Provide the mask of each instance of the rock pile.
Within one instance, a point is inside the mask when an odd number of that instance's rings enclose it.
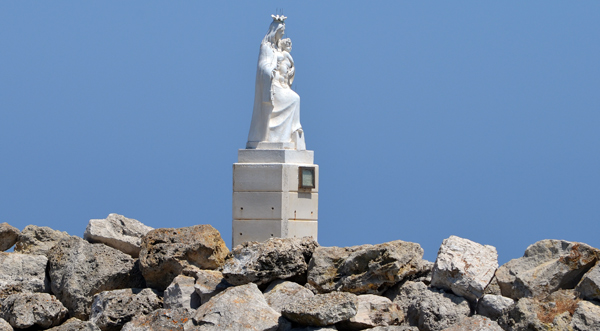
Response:
[[[188,331],[228,330],[295,331],[306,330],[439,331],[600,330],[600,250],[581,243],[545,239],[528,247],[523,256],[499,267],[496,249],[454,236],[443,241],[435,263],[423,260],[423,249],[417,244],[398,240],[382,244],[347,247],[320,247],[312,238],[272,239],[263,243],[244,243],[229,252],[218,231],[208,224],[182,228],[153,229],[135,220],[111,213],[105,220],[90,220],[83,239],[45,227],[30,225],[21,231],[5,223],[0,224],[0,249],[5,251],[15,246],[14,252],[0,252],[0,331],[17,329],[62,331],[73,330],[108,331],[177,330]]]

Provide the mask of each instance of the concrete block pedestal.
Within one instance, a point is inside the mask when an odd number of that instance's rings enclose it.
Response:
[[[233,164],[233,218],[232,235],[233,247],[247,241],[265,241],[273,237],[284,238],[311,236],[317,241],[318,199],[318,190],[319,168],[314,163],[314,151],[301,151],[285,149],[245,149],[238,152],[238,163]]]

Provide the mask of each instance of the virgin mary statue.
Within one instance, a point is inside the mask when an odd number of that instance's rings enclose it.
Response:
[[[300,104],[300,98],[291,88],[295,71],[293,60],[290,54],[292,42],[288,39],[282,39],[285,29],[284,16],[272,15],[273,21],[270,25],[267,33],[261,42],[257,68],[255,87],[255,98],[251,125],[246,149],[275,149],[280,148],[305,150],[304,135],[299,118]]]

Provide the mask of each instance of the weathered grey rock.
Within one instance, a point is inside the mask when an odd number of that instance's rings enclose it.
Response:
[[[332,292],[324,294],[318,294],[314,296],[298,300],[283,307],[282,311],[282,315],[293,322],[303,325],[312,326],[324,326],[331,325],[343,321],[348,320],[357,314],[358,308],[358,299],[356,295],[345,292]]]
[[[599,250],[582,243],[571,242],[559,240],[542,240],[528,247],[523,257],[509,261],[497,270],[496,277],[503,296],[515,299],[530,297],[542,298],[559,289],[571,289],[575,287],[582,277],[596,262],[600,254]]]
[[[214,270],[199,270],[194,273],[195,280],[195,289],[196,293],[200,298],[201,305],[209,301],[209,299],[226,289],[233,286],[227,282],[220,271]]]
[[[46,328],[60,324],[66,316],[68,312],[61,302],[51,295],[47,293],[18,293],[10,295],[3,300],[0,309],[0,318],[4,319],[14,328],[22,329],[36,326]]]
[[[150,231],[142,238],[142,248],[140,252],[141,269],[148,286],[162,290],[168,286],[177,275],[181,274],[186,266],[192,265],[202,269],[215,269],[222,266],[229,251],[218,231],[209,225],[198,225],[184,228],[163,228]]]
[[[432,273],[431,286],[450,290],[457,295],[462,296],[472,301],[474,301],[482,297],[485,289],[490,282],[498,266],[498,255],[495,247],[487,245],[482,245],[469,240],[455,236],[451,236],[444,240],[438,252],[437,258]]]
[[[429,261],[425,260],[421,260],[419,264],[419,270],[416,274],[412,275],[405,280],[418,281],[425,283],[427,285],[431,284],[432,273],[434,262]]]
[[[302,327],[290,329],[290,331],[337,331],[337,328],[334,326],[320,327],[304,326],[306,327]]]
[[[49,266],[49,273],[52,291],[69,310],[71,316],[84,320],[88,319],[92,302],[93,295],[103,291],[126,288],[135,288],[146,287],[135,259],[130,256],[103,244],[92,244],[80,238],[70,237],[62,240],[48,252]]]
[[[421,271],[421,265],[423,250],[418,244],[398,240],[376,245],[365,245],[341,248],[337,247],[319,247],[314,251],[313,256],[309,264],[308,277],[308,283],[320,293],[325,293],[335,291],[343,291],[358,294],[381,294],[389,287],[400,281]]]
[[[56,243],[65,238],[71,237],[68,233],[52,229],[48,227],[41,227],[33,225],[27,225],[19,235],[14,251],[20,253],[26,254],[45,255]]]
[[[7,322],[4,319],[0,318],[0,331],[12,331],[14,330],[12,326]]]
[[[18,229],[12,226],[5,222],[0,224],[0,251],[5,251],[11,248],[16,242],[20,233]]]
[[[394,303],[388,298],[376,295],[368,294],[358,296],[358,305],[357,314],[348,320],[338,323],[343,330],[361,330],[371,328],[378,326],[387,326],[398,325],[403,321],[404,317],[402,312],[398,305]]]
[[[484,294],[501,295],[501,291],[496,278],[495,275],[494,276],[484,291]]]
[[[403,325],[405,326],[381,326],[369,329],[367,330],[372,331],[419,331],[418,327],[412,326],[407,326]]]
[[[589,300],[600,300],[600,263],[598,263],[584,275],[579,283],[575,289],[579,293],[582,298]]]
[[[506,330],[520,330],[543,331],[547,330],[546,326],[538,319],[538,313],[540,309],[539,304],[536,300],[528,298],[522,298],[516,302],[516,304],[505,314],[501,316],[498,320],[499,325]]]
[[[468,301],[464,298],[433,288],[427,287],[424,283],[408,281],[403,284],[398,284],[384,294],[401,308],[405,315],[405,320],[412,326],[416,326],[422,331],[438,331],[451,326],[457,323],[465,317],[470,315],[470,309]]]
[[[515,302],[514,300],[509,298],[497,295],[486,294],[478,301],[477,306],[477,313],[484,316],[491,318],[493,320],[497,320],[501,316],[506,313],[511,309]]]
[[[84,233],[84,238],[92,243],[102,243],[119,250],[137,259],[141,248],[141,238],[154,228],[145,225],[137,220],[133,219],[127,218],[122,215],[112,213],[105,219],[91,219],[88,224]]]
[[[179,331],[196,330],[193,326],[191,315],[194,313],[184,308],[180,308],[176,309],[158,309],[147,315],[138,315],[129,322],[125,324],[121,330],[124,331]]]
[[[475,315],[473,316],[464,318],[459,322],[450,327],[442,330],[444,331],[504,331],[496,322],[484,316]]]
[[[596,330],[600,330],[600,306],[591,302],[585,301],[580,301],[573,315],[571,325],[574,331],[579,331]]]
[[[198,308],[193,318],[194,322],[198,325],[198,330],[204,331],[233,330],[270,330],[274,331],[278,329],[281,315],[271,308],[267,303],[256,284],[252,283],[248,284],[229,288],[209,300],[209,301]]]
[[[200,305],[200,297],[195,290],[195,278],[183,275],[178,275],[164,292],[163,301],[164,299],[164,308],[169,309],[182,308],[197,309]]]
[[[10,253],[0,252],[0,298],[7,296],[14,293],[23,292],[49,292],[50,288],[49,280],[46,274],[46,268],[48,260],[44,255],[34,255],[15,253]]]
[[[69,319],[65,322],[59,326],[57,326],[47,330],[48,331],[100,331],[100,329],[93,323],[89,321],[82,321],[74,317]]]
[[[308,268],[308,264],[313,252],[318,245],[316,241],[310,237],[304,237],[302,238],[273,238],[263,243],[253,242],[247,242],[236,247],[232,252],[232,257],[227,260],[222,271],[223,275],[228,282],[234,285],[239,285],[253,282],[259,285],[268,283],[276,279],[289,279],[293,278],[304,279]]]
[[[157,309],[161,308],[161,301],[156,292],[148,288],[143,289],[125,289],[106,291],[100,292],[93,297],[90,320],[99,327],[102,331],[118,331],[135,316],[139,314],[147,314]]]
[[[308,298],[314,296],[313,292],[298,284],[293,282],[281,280],[276,280],[268,286],[264,293],[264,297],[271,308],[280,313],[283,307],[300,299]]]

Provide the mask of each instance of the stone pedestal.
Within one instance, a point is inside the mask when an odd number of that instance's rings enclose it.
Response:
[[[238,163],[233,164],[233,219],[232,248],[246,241],[265,241],[273,237],[286,238],[310,236],[317,240],[318,198],[318,186],[319,172],[318,166],[314,164],[314,152],[305,150],[301,151],[286,149],[244,149],[238,151]],[[314,173],[314,178],[311,183],[310,173]]]

